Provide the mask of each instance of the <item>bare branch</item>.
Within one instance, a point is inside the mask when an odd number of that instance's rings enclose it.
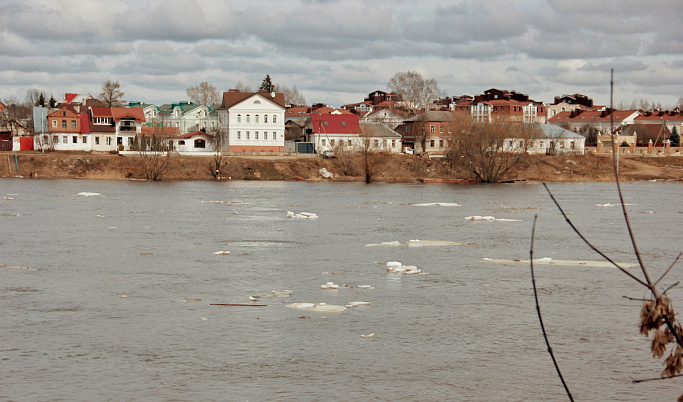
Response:
[[[678,255],[670,266],[662,275],[654,284],[654,286],[657,286],[660,281],[668,274],[678,261],[681,256],[683,253],[679,253]]]
[[[652,378],[637,380],[632,380],[633,383],[639,383],[652,381],[665,380],[683,376],[683,374],[679,374],[674,376],[662,377]]]
[[[666,288],[662,293],[662,295],[665,295],[668,291],[669,290],[676,286],[681,282],[679,281]]]
[[[537,216],[535,214],[532,229],[530,252],[530,264],[531,274],[537,312],[545,341],[550,355],[560,379],[570,400],[573,401],[573,398],[569,389],[565,382],[560,369],[555,358],[547,336],[542,318],[536,285],[533,264],[533,249]]]

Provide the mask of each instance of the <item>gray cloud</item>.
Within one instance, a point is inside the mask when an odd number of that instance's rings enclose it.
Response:
[[[183,100],[186,87],[207,79],[224,90],[241,81],[256,88],[267,73],[281,83],[296,86],[312,101],[352,103],[371,91],[385,88],[393,73],[411,68],[437,80],[446,91],[475,94],[492,87],[528,93],[536,100],[551,100],[555,94],[590,91],[603,95],[607,71],[614,67],[631,92],[654,98],[675,99],[683,95],[681,47],[683,40],[683,2],[663,0],[648,4],[638,0],[575,0],[571,2],[536,0],[526,2],[457,0],[445,2],[409,0],[395,1],[327,0],[226,2],[222,0],[83,0],[76,6],[69,0],[0,0],[0,95],[17,93],[21,97],[27,88],[40,84],[56,91],[91,88],[85,92],[98,92],[104,79],[119,79],[132,87],[138,99],[144,100],[146,87],[151,101]]]

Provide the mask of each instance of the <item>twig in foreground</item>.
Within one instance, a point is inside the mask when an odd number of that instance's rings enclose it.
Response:
[[[547,336],[541,314],[536,285],[533,264],[533,249],[537,216],[535,214],[532,229],[530,252],[530,268],[537,312],[539,320],[548,351],[561,381],[570,400],[574,401],[570,391],[563,377],[554,355]]]

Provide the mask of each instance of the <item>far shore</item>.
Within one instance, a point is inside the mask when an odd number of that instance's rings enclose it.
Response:
[[[317,181],[365,181],[365,162],[360,156],[324,159],[316,155],[287,154],[283,155],[224,155],[216,178],[214,156],[175,156],[170,160],[168,169],[160,176],[162,181],[199,180],[255,180],[288,181],[302,180]],[[134,180],[147,180],[140,155],[124,156],[106,153],[70,152],[6,151],[0,153],[0,178],[65,179]],[[531,181],[556,182],[572,182],[613,181],[614,177],[611,155],[556,156],[536,155],[525,155],[514,168],[500,181],[509,182]],[[412,155],[379,155],[372,158],[370,169],[372,182],[404,183],[458,183],[474,181],[471,173],[451,167],[447,159],[436,157],[431,158]],[[662,180],[683,181],[683,158],[679,156],[661,156],[653,157],[620,155],[620,180]]]

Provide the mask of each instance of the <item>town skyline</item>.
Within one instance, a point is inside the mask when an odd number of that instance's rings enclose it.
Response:
[[[309,104],[321,102],[335,107],[361,101],[370,91],[387,90],[387,83],[396,72],[414,70],[437,81],[440,89],[450,96],[475,95],[491,88],[518,91],[537,101],[551,102],[556,95],[582,93],[594,99],[595,104],[609,105],[610,68],[615,70],[614,105],[643,99],[672,108],[683,94],[683,26],[680,22],[683,5],[676,1],[656,1],[646,5],[637,1],[577,2],[562,4],[539,0],[514,3],[458,1],[445,5],[430,1],[371,2],[323,0],[304,0],[297,2],[257,1],[240,5],[210,0],[81,1],[77,2],[35,0],[20,2],[0,0],[0,21],[4,29],[0,36],[0,98],[15,96],[22,101],[27,90],[34,88],[60,99],[67,93],[89,93],[97,98],[105,80],[120,81],[125,100],[159,104],[188,100],[185,90],[206,80],[223,93],[241,83],[255,91],[267,73],[275,84],[298,88]]]

